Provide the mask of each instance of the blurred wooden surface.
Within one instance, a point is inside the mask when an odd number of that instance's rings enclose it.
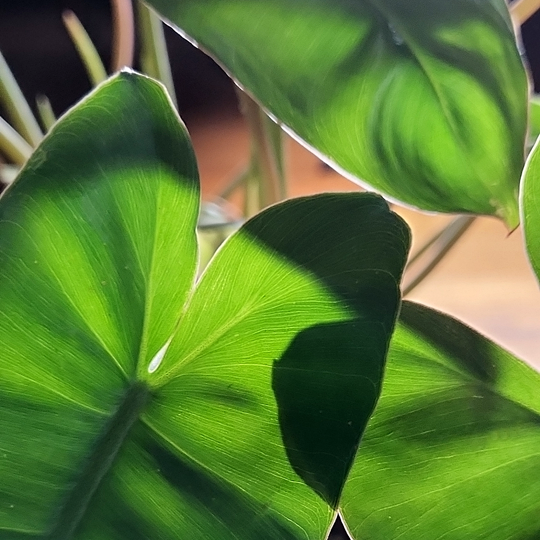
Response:
[[[410,295],[409,299],[423,303],[455,316],[540,369],[540,289],[526,258],[521,228],[509,235],[503,224],[493,218],[479,218],[435,271]],[[219,114],[210,114],[187,121],[198,158],[203,188],[203,197],[208,200],[215,196],[231,178],[242,171],[249,154],[249,141],[242,118],[233,111]],[[294,141],[288,140],[287,153],[291,197],[322,191],[353,191],[359,188],[322,164],[318,159]],[[413,251],[449,220],[448,216],[425,215],[408,209],[395,208],[409,224],[413,232]]]

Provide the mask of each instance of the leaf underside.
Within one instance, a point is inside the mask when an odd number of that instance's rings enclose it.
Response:
[[[512,229],[518,224],[517,191],[523,162],[527,122],[527,81],[504,0],[422,0],[415,2],[405,0],[236,0],[149,0],[149,4],[176,28],[213,57],[274,116],[341,170],[398,200],[426,210],[475,213],[501,216]]]

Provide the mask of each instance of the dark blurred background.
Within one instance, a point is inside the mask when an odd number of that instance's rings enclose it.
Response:
[[[0,49],[29,101],[33,106],[36,94],[44,94],[49,98],[56,113],[61,113],[91,89],[84,67],[62,22],[61,13],[67,9],[74,11],[84,25],[100,54],[106,67],[110,68],[111,46],[110,0],[67,0],[63,1],[25,0],[0,0]],[[181,114],[196,113],[202,109],[214,108],[235,103],[235,93],[232,83],[219,67],[209,58],[167,27],[166,34]]]
[[[57,0],[53,1],[35,0],[0,0],[0,48],[27,97],[33,105],[36,94],[44,94],[50,99],[57,114],[62,112],[90,89],[90,83],[76,51],[62,23],[61,14],[66,9],[72,9],[82,22],[98,49],[106,66],[110,66],[111,37],[110,0]],[[205,110],[234,105],[235,97],[233,85],[219,67],[209,58],[167,27],[166,34],[181,114],[191,116]],[[523,40],[529,63],[534,74],[536,91],[540,92],[540,12],[523,26]]]

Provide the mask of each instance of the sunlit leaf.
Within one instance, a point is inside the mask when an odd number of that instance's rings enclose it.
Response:
[[[540,96],[536,95],[530,100],[529,107],[529,135],[530,139],[534,142],[540,135]]]
[[[530,153],[523,173],[521,191],[522,218],[526,243],[526,247],[530,262],[537,277],[540,281],[540,137]]]
[[[540,464],[540,374],[484,337],[450,317],[418,305],[404,302],[396,331],[392,339],[381,399],[364,435],[358,455],[344,490],[342,502],[345,519],[354,539],[387,540],[461,540],[465,539],[516,540],[540,538],[540,483],[536,480]]]
[[[394,198],[427,210],[492,214],[502,217],[513,228],[518,222],[517,191],[524,155],[527,115],[527,82],[504,0],[421,0],[414,2],[402,0],[148,0],[158,12],[218,60],[233,77],[297,135],[340,168]]]
[[[408,229],[380,197],[364,194],[325,195],[278,204],[248,222],[223,247],[193,291],[197,255],[195,230],[199,203],[197,171],[190,142],[161,85],[147,78],[124,72],[107,82],[59,121],[0,200],[0,538],[8,540],[178,540],[296,540],[324,538],[334,518],[339,495],[357,445],[379,393],[384,362],[399,303],[399,281],[409,244]]]

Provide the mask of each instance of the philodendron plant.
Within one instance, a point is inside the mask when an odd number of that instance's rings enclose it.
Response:
[[[188,136],[160,84],[127,71],[111,79],[59,121],[0,200],[0,340],[3,348],[0,369],[0,538],[101,538],[114,539],[161,538],[323,538],[332,524],[343,483],[379,394],[385,357],[399,306],[399,283],[409,245],[409,230],[380,197],[369,194],[329,194],[283,202],[250,219],[221,249],[196,285],[197,247],[195,231],[199,202],[197,169]]]
[[[323,540],[339,513],[354,540],[418,540],[445,539],[534,540],[540,537],[540,373],[458,321],[426,307],[401,301],[400,284],[410,244],[408,227],[378,194],[366,193],[321,194],[274,204],[251,218],[224,243],[198,279],[197,219],[199,211],[199,179],[190,139],[163,85],[148,77],[126,69],[106,81],[57,121],[0,199],[0,540]],[[532,268],[540,278],[540,145],[531,150],[518,194],[527,136],[527,83],[505,3],[498,0],[422,0],[414,4],[404,0],[153,0],[149,3],[209,52],[275,117],[332,163],[391,196],[425,209],[495,215],[514,229],[521,213]],[[529,104],[534,120],[538,103]]]

